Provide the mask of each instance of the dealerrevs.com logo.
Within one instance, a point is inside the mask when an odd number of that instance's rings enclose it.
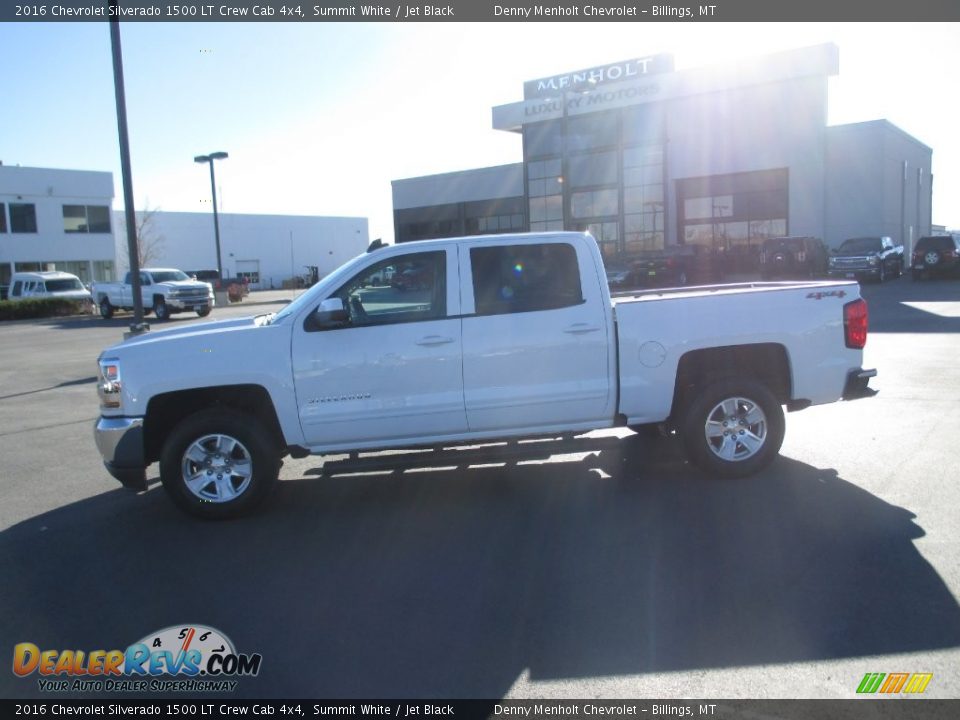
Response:
[[[933,673],[866,673],[857,690],[857,694],[923,694],[933,677]]]
[[[13,673],[26,679],[36,673],[40,690],[45,692],[110,691],[119,692],[196,691],[234,691],[238,683],[236,677],[255,676],[259,673],[262,655],[238,653],[230,639],[220,631],[204,625],[183,625],[169,627],[147,636],[123,650],[70,650],[42,649],[32,642],[22,642],[13,647]]]

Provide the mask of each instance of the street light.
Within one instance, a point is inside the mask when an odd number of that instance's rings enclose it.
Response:
[[[217,267],[218,275],[221,286],[223,278],[219,229],[215,180],[214,165],[214,160],[219,160],[228,158],[228,153],[220,151],[208,154],[195,156],[194,161],[197,163],[209,163],[213,206],[213,212],[215,235]]]

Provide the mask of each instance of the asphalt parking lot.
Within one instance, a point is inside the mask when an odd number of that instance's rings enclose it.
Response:
[[[0,324],[0,568],[0,633],[5,653],[20,641],[57,649],[119,649],[164,627],[197,623],[220,629],[244,652],[263,654],[260,675],[240,680],[234,697],[661,698],[851,698],[867,672],[933,672],[926,697],[960,697],[960,485],[957,481],[960,458],[960,281],[913,282],[905,278],[864,288],[872,319],[864,366],[879,368],[876,398],[790,413],[782,457],[754,479],[718,482],[685,465],[672,441],[609,433],[581,451],[536,462],[325,477],[320,459],[287,460],[275,491],[258,514],[234,522],[200,523],[177,512],[155,481],[145,494],[123,490],[102,468],[91,432],[98,409],[94,385],[96,355],[119,338],[130,318],[85,318]],[[0,697],[44,697],[35,677],[22,678],[0,671]],[[269,304],[215,309],[219,317],[276,309]],[[198,321],[192,316],[175,316],[170,325]]]

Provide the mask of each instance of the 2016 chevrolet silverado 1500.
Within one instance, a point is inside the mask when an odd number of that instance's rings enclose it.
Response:
[[[105,350],[99,358],[101,416],[94,432],[108,471],[128,487],[145,488],[145,468],[159,460],[162,485],[180,509],[204,517],[228,517],[253,508],[276,479],[282,456],[464,443],[485,439],[576,433],[606,427],[668,423],[682,435],[688,457],[712,475],[751,475],[777,455],[784,435],[784,410],[871,395],[867,380],[877,373],[861,368],[868,313],[855,282],[762,283],[649,291],[611,299],[598,246],[590,235],[575,233],[546,233],[422,241],[384,247],[350,261],[278,313],[190,326],[134,337]],[[418,277],[418,283],[403,288],[382,279],[391,273]]]
[[[158,320],[167,320],[171,314],[186,311],[194,311],[201,317],[207,317],[215,303],[212,285],[192,279],[180,270],[161,268],[145,268],[140,271],[141,295],[144,309],[148,312],[152,311]],[[134,306],[131,274],[128,272],[122,283],[96,283],[92,290],[93,299],[103,318],[109,319],[117,309],[131,310]]]
[[[899,277],[904,271],[904,249],[902,245],[895,245],[890,237],[871,237],[851,238],[844,241],[837,250],[832,251],[828,263],[828,276],[852,279],[870,278],[882,283],[889,277]]]

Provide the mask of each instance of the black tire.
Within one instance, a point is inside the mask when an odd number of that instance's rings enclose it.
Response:
[[[153,312],[157,320],[162,321],[168,320],[170,316],[169,308],[167,306],[164,299],[161,297],[156,297],[154,301]]]
[[[886,264],[882,259],[879,266],[879,273],[876,281],[880,284],[884,283],[886,279]]]
[[[782,406],[767,386],[754,380],[733,378],[714,382],[695,394],[682,414],[680,430],[687,458],[707,473],[732,478],[749,476],[766,467],[777,456],[783,441],[785,424]],[[743,442],[748,439],[760,442]]]
[[[164,442],[160,459],[161,481],[166,491],[177,507],[189,514],[205,519],[229,519],[249,512],[261,502],[278,477],[281,454],[269,431],[258,418],[241,412],[211,409],[189,416],[178,424]],[[197,480],[192,490],[185,478],[192,474]]]
[[[99,304],[99,312],[101,317],[108,320],[112,318],[114,314],[114,309],[113,307],[107,298],[103,298]]]
[[[196,311],[198,316],[202,318],[210,315],[211,309],[209,305],[202,307]]]

